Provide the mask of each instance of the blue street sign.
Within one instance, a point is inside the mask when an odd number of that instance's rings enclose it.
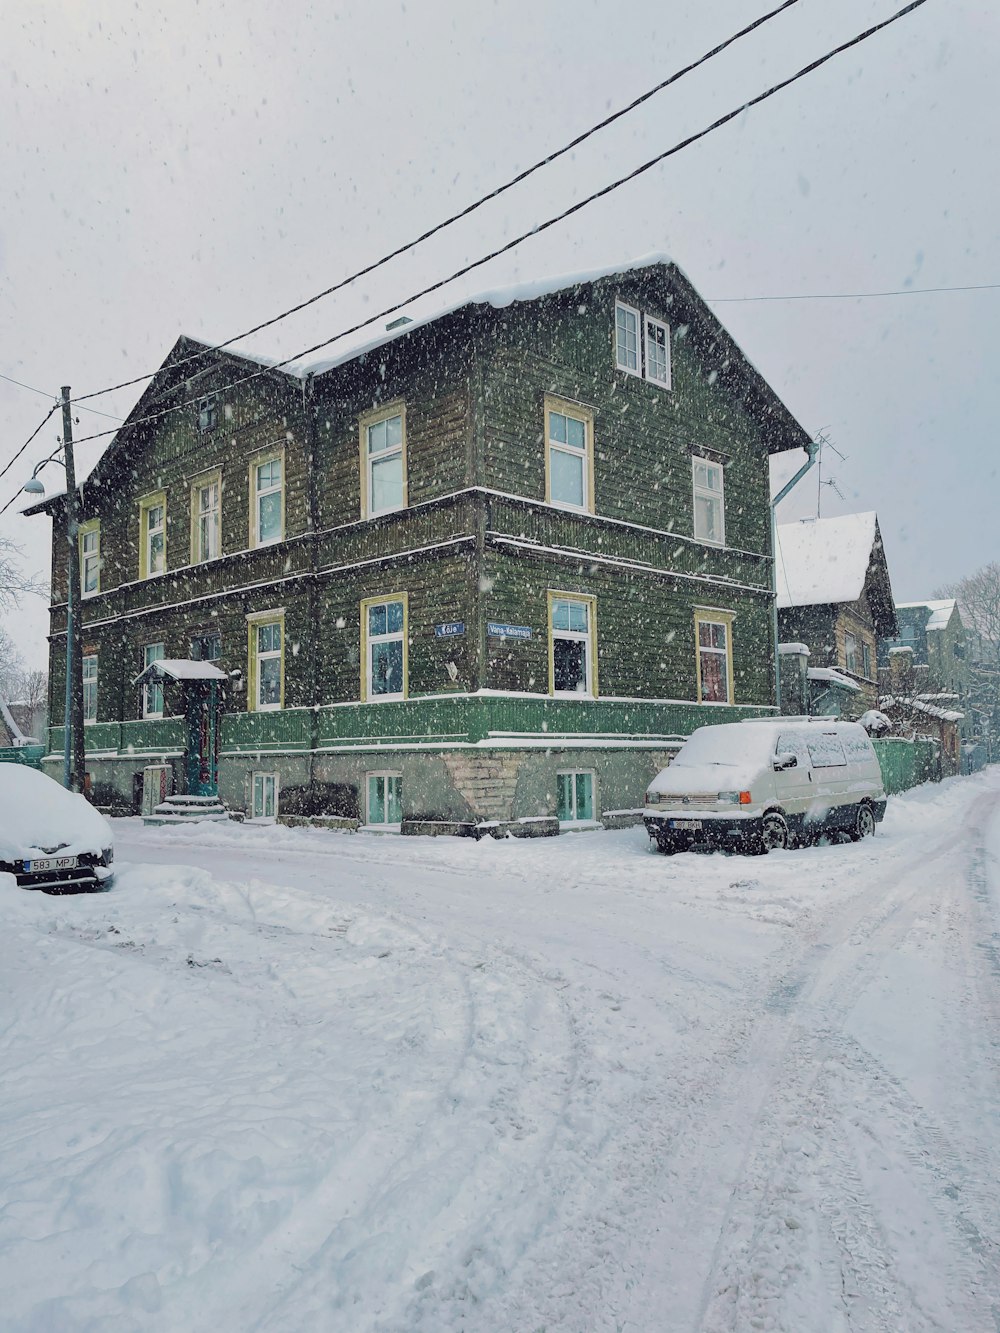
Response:
[[[490,637],[509,638],[525,640],[532,638],[532,628],[528,626],[507,624],[489,621],[487,625],[487,632]]]
[[[461,620],[434,625],[435,637],[452,637],[464,635],[465,631],[465,624]]]

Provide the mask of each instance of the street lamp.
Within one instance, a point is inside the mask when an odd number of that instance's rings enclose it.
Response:
[[[79,497],[76,486],[73,450],[70,387],[63,386],[61,393],[63,437],[60,449],[36,467],[31,478],[22,489],[28,495],[45,495],[44,485],[38,478],[39,471],[49,462],[55,461],[65,468],[66,478],[67,603],[66,648],[66,674],[64,720],[64,787],[79,792],[83,790],[85,767],[80,609],[80,583],[78,538],[79,522]]]

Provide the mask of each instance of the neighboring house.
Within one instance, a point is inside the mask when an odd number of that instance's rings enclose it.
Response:
[[[81,574],[87,765],[98,802],[136,807],[144,765],[169,764],[182,791],[212,794],[251,815],[325,816],[417,832],[523,819],[572,826],[640,807],[648,780],[692,727],[774,710],[768,457],[805,446],[809,438],[673,263],[659,257],[625,269],[492,295],[384,332],[366,348],[294,375],[181,337],[82,489]],[[56,496],[25,511],[51,513],[54,521],[50,717],[62,721],[65,620],[64,502]],[[58,724],[48,734],[54,752],[63,744]]]
[[[0,699],[0,748],[19,748],[40,743],[39,736],[44,728],[33,728],[32,723],[37,720],[33,715],[33,711],[29,706],[14,702],[8,702]]]
[[[889,653],[894,646],[911,648],[914,668],[927,668],[923,673],[926,689],[953,693],[963,700],[969,692],[970,670],[968,636],[955,598],[925,602],[896,603],[898,633],[895,637],[882,639],[879,644],[879,668],[888,669]]]
[[[779,525],[777,570],[779,641],[804,644],[808,651],[809,711],[856,718],[877,703],[877,641],[897,631],[889,574],[876,514],[871,512],[826,518],[812,518]]]
[[[962,769],[961,729],[966,717],[957,694],[944,692],[926,693],[921,691],[925,675],[922,664],[915,661],[915,655],[910,645],[898,645],[887,651],[887,665],[882,674],[879,710],[888,716],[893,726],[893,733],[911,739],[933,740],[938,745],[940,760],[940,778],[957,774]]]

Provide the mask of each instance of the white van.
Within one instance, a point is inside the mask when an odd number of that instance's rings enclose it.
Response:
[[[702,842],[754,854],[804,844],[825,832],[841,831],[856,840],[873,834],[886,809],[886,796],[878,760],[868,735],[859,724],[821,718],[789,717],[707,726],[694,730],[669,767],[661,771],[646,792],[644,818],[647,830],[662,852],[678,851]]]

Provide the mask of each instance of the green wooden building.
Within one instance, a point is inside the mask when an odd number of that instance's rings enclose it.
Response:
[[[248,815],[343,820],[406,831],[466,831],[487,825],[544,831],[631,816],[656,770],[695,726],[774,710],[769,455],[805,446],[808,437],[673,263],[658,256],[620,271],[552,282],[469,302],[429,319],[401,324],[352,355],[294,374],[181,337],[83,488],[84,523],[80,534],[87,767],[94,797],[101,805],[135,808],[145,767],[171,765],[177,790],[212,793]],[[28,510],[54,516],[50,719],[61,723],[66,613],[62,501],[53,498]],[[60,725],[48,733],[53,764],[63,744]]]

